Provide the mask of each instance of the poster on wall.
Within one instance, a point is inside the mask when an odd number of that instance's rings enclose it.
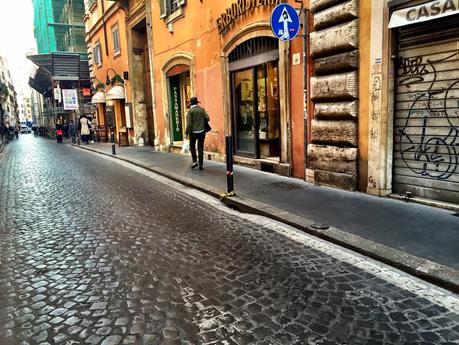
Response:
[[[62,94],[64,110],[77,110],[78,108],[78,99],[77,90],[75,89],[62,89]]]

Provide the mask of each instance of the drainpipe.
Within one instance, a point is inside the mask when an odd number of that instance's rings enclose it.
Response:
[[[303,81],[303,85],[304,117],[304,162],[305,172],[308,167],[308,120],[308,110],[309,102],[307,85],[308,87],[308,68],[307,64],[308,56],[308,22],[309,10],[304,8],[302,9],[303,19],[302,23],[303,27]]]
[[[109,56],[108,47],[107,33],[106,28],[105,15],[104,0],[101,0],[102,17],[103,27],[104,36],[105,46],[105,50],[107,58]]]

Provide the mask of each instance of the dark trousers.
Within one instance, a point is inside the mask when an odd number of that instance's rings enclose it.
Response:
[[[196,142],[197,140],[198,148],[199,166],[203,166],[203,152],[205,136],[205,132],[201,132],[203,133],[191,133],[190,136],[190,150],[192,158],[193,163],[197,163],[196,150]]]

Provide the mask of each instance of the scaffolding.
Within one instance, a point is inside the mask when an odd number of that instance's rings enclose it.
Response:
[[[34,9],[34,32],[37,43],[38,53],[43,54],[54,52],[65,52],[86,53],[86,47],[84,39],[85,27],[84,29],[83,17],[85,12],[84,7],[84,0],[32,0]]]

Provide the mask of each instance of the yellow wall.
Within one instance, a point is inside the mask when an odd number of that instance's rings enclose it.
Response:
[[[102,63],[99,65],[93,64],[92,68],[94,75],[97,79],[93,82],[94,87],[99,81],[105,83],[108,75],[110,80],[115,74],[115,72],[123,78],[123,72],[128,72],[128,57],[125,21],[126,16],[124,11],[116,2],[104,0],[104,8],[106,15],[103,19],[102,8],[100,4],[93,6],[90,13],[85,18],[86,28],[87,26],[86,40],[92,49],[99,40],[101,47]],[[119,43],[120,49],[118,54],[114,52],[112,28],[116,24],[118,25],[119,39]],[[126,102],[129,102],[131,98],[131,88],[129,80],[125,80],[125,86]],[[120,117],[125,111],[116,105],[115,112],[117,127],[119,130]],[[109,91],[112,86],[111,84],[106,87],[105,92]],[[105,26],[106,39],[104,32]],[[103,109],[103,106],[98,109]],[[115,71],[114,73],[110,68]]]

